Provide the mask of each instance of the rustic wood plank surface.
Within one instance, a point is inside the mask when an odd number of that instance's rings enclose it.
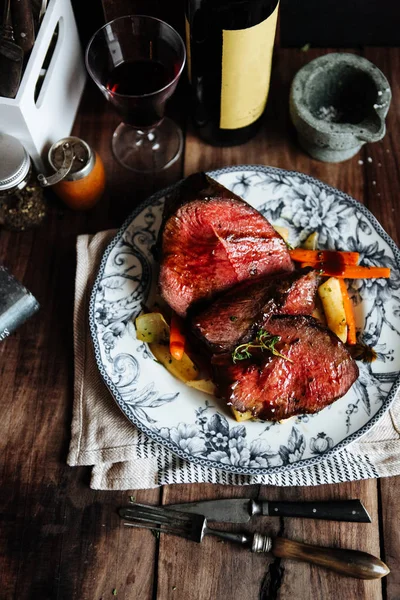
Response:
[[[396,243],[400,246],[400,235],[399,204],[397,196],[400,185],[400,172],[399,167],[400,145],[399,138],[396,134],[400,126],[400,82],[397,75],[400,67],[400,50],[389,51],[381,48],[367,48],[364,55],[386,73],[392,89],[393,97],[392,105],[387,117],[387,134],[381,143],[368,146],[364,152],[364,156],[368,156],[372,159],[372,163],[368,163],[365,172],[365,180],[367,189],[366,198],[366,204]],[[381,508],[381,541],[382,555],[388,564],[395,564],[400,555],[400,530],[395,519],[396,509],[399,505],[400,483],[400,477],[378,480],[379,503]],[[383,582],[384,592],[390,600],[400,598],[400,573],[398,568],[392,568],[390,576]]]
[[[383,141],[364,148],[360,155],[340,165],[329,165],[312,160],[299,149],[288,115],[287,100],[291,79],[300,66],[327,50],[278,49],[275,56],[271,92],[262,132],[242,147],[220,149],[202,144],[188,125],[185,156],[168,172],[156,178],[137,177],[120,168],[110,154],[110,136],[119,120],[92,84],[88,84],[73,132],[93,145],[106,163],[108,190],[100,205],[86,214],[69,212],[53,199],[49,219],[40,230],[18,234],[0,231],[0,259],[38,298],[42,310],[0,346],[0,368],[2,387],[0,398],[0,600],[104,600],[115,597],[125,600],[268,600],[359,600],[400,600],[400,534],[398,524],[398,499],[400,492],[400,477],[310,488],[230,487],[203,485],[168,486],[161,490],[102,492],[89,489],[89,469],[66,467],[72,404],[73,359],[72,352],[72,321],[76,235],[119,226],[132,208],[154,190],[195,171],[242,163],[259,163],[306,172],[352,195],[367,205],[395,241],[400,242],[400,223],[398,219],[400,95],[398,78],[400,55],[399,49],[367,49],[361,53],[381,67],[393,86],[394,98],[388,118],[388,133]],[[341,578],[322,569],[250,554],[207,537],[201,546],[165,536],[159,541],[149,533],[123,529],[115,510],[131,495],[141,502],[157,504],[208,498],[244,496],[277,499],[319,499],[361,497],[374,520],[371,525],[268,519],[254,522],[247,530],[261,529],[303,541],[367,550],[384,558],[393,572],[382,582],[364,582]],[[161,3],[157,1],[103,0],[107,19],[133,12],[143,12],[164,18],[181,29],[182,23],[181,3]],[[185,126],[179,91],[169,110]]]

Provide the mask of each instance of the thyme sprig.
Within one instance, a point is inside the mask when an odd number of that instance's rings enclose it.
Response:
[[[234,363],[239,361],[248,359],[252,357],[251,349],[260,349],[262,352],[266,350],[270,352],[274,355],[280,357],[292,363],[294,362],[292,360],[278,351],[275,346],[281,340],[280,336],[275,336],[263,329],[257,330],[256,338],[250,342],[242,344],[236,347],[232,354],[232,359]]]

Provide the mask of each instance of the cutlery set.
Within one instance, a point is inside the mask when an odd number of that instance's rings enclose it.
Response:
[[[284,502],[266,501],[258,502],[251,499],[223,499],[171,505],[161,507],[132,503],[127,507],[119,508],[119,514],[127,527],[148,529],[154,532],[172,534],[201,544],[206,535],[217,537],[225,541],[238,544],[255,553],[270,553],[276,557],[302,561],[329,569],[342,575],[363,579],[376,579],[386,576],[389,572],[388,566],[378,558],[365,552],[345,549],[321,547],[279,537],[271,537],[258,532],[254,533],[241,533],[222,531],[208,526],[208,521],[227,523],[245,523],[250,521],[253,516],[275,516],[308,518],[365,523],[370,523],[371,519],[362,503],[358,500],[315,502]]]
[[[38,5],[38,0],[0,0],[0,96],[8,98],[14,98],[18,91],[25,64],[34,45],[36,36],[47,5],[47,0],[41,0]]]
[[[11,19],[11,13],[10,0],[3,0],[0,4],[0,96],[9,97],[13,98],[17,93],[22,74],[24,57],[24,51],[15,41],[14,31]]]

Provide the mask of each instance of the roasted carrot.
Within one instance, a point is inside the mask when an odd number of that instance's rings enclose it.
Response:
[[[338,278],[357,279],[384,278],[390,278],[390,268],[373,266],[359,266],[345,265],[342,272],[338,273],[333,270],[329,270],[329,266],[323,263],[301,263],[300,267],[310,267],[320,272],[324,276],[328,277],[333,276]]]
[[[173,357],[177,360],[181,360],[183,356],[185,348],[185,337],[183,329],[183,323],[181,319],[174,313],[171,318],[170,331],[170,352]]]
[[[359,252],[353,252],[325,250],[309,250],[301,248],[296,248],[289,251],[292,259],[297,262],[316,263],[329,263],[333,261],[337,258],[345,265],[358,265],[359,257]]]
[[[351,345],[355,345],[357,343],[356,334],[356,329],[353,305],[348,293],[348,290],[346,284],[343,279],[339,279],[339,282],[341,291],[346,318],[347,326],[347,344]]]

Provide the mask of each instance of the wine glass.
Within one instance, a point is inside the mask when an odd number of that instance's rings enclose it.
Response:
[[[185,45],[180,35],[168,24],[151,16],[131,15],[118,18],[104,25],[91,38],[86,51],[86,66],[91,77],[122,118],[122,122],[113,133],[112,146],[114,156],[122,166],[137,172],[151,172],[167,168],[177,160],[181,154],[183,146],[182,130],[170,119],[164,117],[166,102],[174,92],[184,67],[186,56]]]

